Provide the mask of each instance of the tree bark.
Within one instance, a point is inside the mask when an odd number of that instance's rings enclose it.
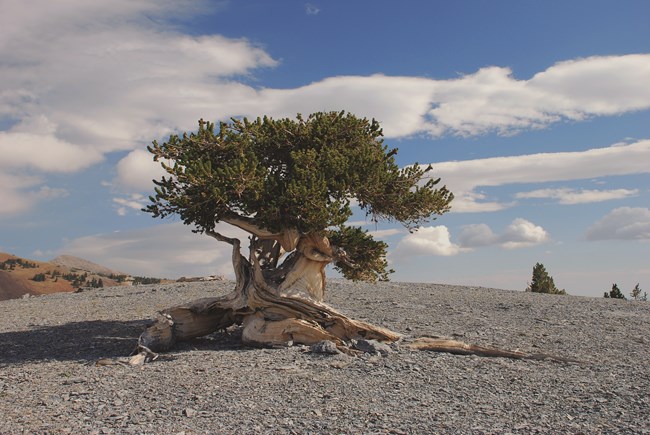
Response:
[[[239,226],[252,233],[249,260],[242,256],[240,250],[240,241],[214,232],[207,233],[218,240],[232,245],[232,261],[236,278],[235,287],[231,293],[221,297],[205,298],[166,309],[159,313],[157,320],[141,334],[135,354],[128,363],[139,364],[157,358],[157,352],[169,351],[176,343],[207,335],[234,325],[242,325],[242,343],[257,346],[274,346],[292,343],[310,345],[326,340],[333,342],[342,351],[348,353],[352,340],[367,339],[390,343],[400,340],[401,335],[385,328],[349,318],[323,302],[325,291],[325,266],[332,261],[347,261],[345,257],[339,258],[327,239],[317,234],[303,235],[295,240],[294,232],[275,234],[261,230],[248,222],[241,221]],[[571,359],[543,354],[530,354],[468,344],[459,341],[427,337],[405,340],[404,346],[417,350],[425,350],[457,354],[520,359],[548,359],[560,362],[580,362]],[[277,262],[283,250],[291,247],[295,249],[278,267]]]
[[[154,353],[169,350],[178,342],[200,337],[236,324],[243,326],[242,339],[245,344],[267,346],[282,345],[290,342],[311,345],[323,340],[330,340],[343,349],[353,339],[373,339],[384,342],[393,342],[399,339],[400,335],[387,329],[349,318],[323,303],[325,284],[325,266],[335,259],[333,251],[325,237],[313,234],[300,237],[293,252],[280,267],[263,269],[256,251],[256,241],[252,241],[250,261],[240,254],[240,241],[212,232],[211,236],[232,245],[232,260],[236,278],[235,289],[229,294],[221,297],[207,298],[163,310],[154,324],[147,328],[139,339],[139,347],[141,351]]]

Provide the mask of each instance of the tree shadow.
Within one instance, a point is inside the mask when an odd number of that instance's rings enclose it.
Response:
[[[135,348],[140,334],[150,324],[152,320],[140,320],[136,321],[95,321],[73,322],[67,324],[37,327],[27,331],[15,331],[0,333],[0,367],[15,364],[44,361],[70,361],[89,362],[104,358],[124,357],[129,355]],[[225,350],[242,348],[238,330],[230,330],[225,332],[218,332],[189,342],[179,343],[174,347],[174,352],[184,352],[196,350]]]

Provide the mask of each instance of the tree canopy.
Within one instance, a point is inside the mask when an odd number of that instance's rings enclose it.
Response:
[[[453,195],[445,186],[437,188],[440,180],[429,176],[430,167],[424,168],[416,164],[400,168],[395,161],[396,148],[389,150],[383,142],[383,134],[379,123],[344,112],[313,113],[306,119],[299,115],[294,119],[275,119],[264,117],[251,121],[245,118],[216,124],[200,120],[198,131],[181,135],[171,135],[165,143],[154,142],[148,149],[169,174],[155,181],[155,195],[150,197],[151,202],[144,210],[156,217],[178,214],[185,224],[192,225],[196,232],[212,232],[218,222],[222,221],[270,232],[294,231],[301,235],[316,233],[328,238],[331,243],[345,252],[353,262],[338,261],[334,264],[346,277],[354,279],[386,279],[385,243],[374,240],[365,230],[344,226],[352,214],[353,201],[374,220],[398,221],[410,230],[449,210]]]
[[[620,290],[617,284],[615,283],[614,283],[610,292],[605,292],[604,295],[605,298],[622,299],[627,299],[624,295]]]
[[[566,291],[558,289],[555,285],[553,277],[548,274],[544,265],[538,262],[533,268],[532,277],[531,282],[526,290],[532,292],[554,294],[566,295]]]

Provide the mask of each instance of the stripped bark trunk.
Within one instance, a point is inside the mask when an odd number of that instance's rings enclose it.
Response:
[[[139,339],[140,351],[159,352],[171,349],[175,343],[203,336],[236,324],[243,326],[242,339],[246,345],[280,345],[290,342],[311,345],[323,340],[330,340],[343,349],[353,339],[373,339],[384,342],[394,342],[400,338],[400,334],[378,326],[349,318],[323,302],[325,266],[334,259],[325,238],[312,235],[301,237],[296,246],[296,250],[279,268],[263,270],[257,255],[253,254],[250,262],[240,254],[240,240],[223,237],[217,233],[210,233],[214,238],[232,244],[232,260],[236,277],[235,289],[229,294],[221,297],[207,298],[163,310],[154,324],[145,330]]]
[[[235,287],[231,293],[221,297],[205,298],[163,310],[155,322],[141,334],[136,351],[129,364],[140,364],[157,357],[157,352],[169,351],[176,343],[207,335],[234,325],[242,325],[242,343],[257,346],[276,346],[290,343],[312,345],[324,340],[332,341],[340,350],[349,354],[352,341],[363,339],[392,343],[402,339],[401,335],[385,328],[349,318],[323,302],[325,291],[325,266],[334,261],[346,261],[345,255],[330,246],[327,238],[316,234],[298,236],[294,231],[275,234],[261,230],[242,219],[229,222],[252,233],[249,260],[242,256],[240,250],[240,241],[214,232],[207,233],[218,240],[232,245],[232,259],[236,280]],[[530,354],[468,344],[458,341],[438,338],[422,337],[404,341],[404,345],[412,349],[467,355],[521,359],[547,359],[563,362],[579,362],[571,359],[542,354]],[[289,250],[293,251],[278,267],[278,258]]]

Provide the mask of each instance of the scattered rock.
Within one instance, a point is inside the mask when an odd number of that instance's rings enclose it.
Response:
[[[356,340],[353,344],[354,348],[361,351],[366,353],[377,354],[381,354],[382,356],[386,356],[393,352],[389,345],[379,342],[375,340],[368,340],[362,339],[360,340]]]
[[[310,352],[314,353],[323,354],[330,354],[332,355],[341,353],[334,342],[328,340],[324,340],[315,344],[310,347]]]

